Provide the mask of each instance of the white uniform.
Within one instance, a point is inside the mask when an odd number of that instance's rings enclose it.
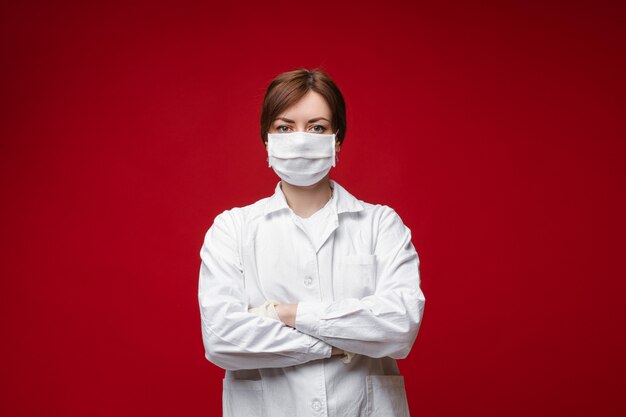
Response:
[[[203,342],[207,360],[226,370],[223,382],[223,415],[241,417],[285,417],[326,416],[337,417],[388,416],[401,417],[409,415],[403,377],[399,372],[396,360],[407,356],[415,340],[422,320],[425,298],[420,288],[419,259],[411,240],[411,233],[394,210],[386,205],[370,204],[357,199],[331,178],[333,196],[328,205],[328,218],[318,223],[325,227],[316,245],[309,237],[299,218],[288,205],[278,181],[273,195],[246,206],[226,210],[215,217],[214,222],[207,232],[200,252],[201,262],[198,294],[201,316]],[[249,313],[248,308],[260,306],[268,300],[298,304],[295,330],[276,320]],[[331,345],[356,354],[349,363],[344,363],[341,355],[331,356]]]

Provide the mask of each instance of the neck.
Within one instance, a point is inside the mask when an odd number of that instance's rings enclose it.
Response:
[[[306,218],[321,209],[329,201],[332,196],[331,184],[327,175],[322,180],[315,184],[308,186],[295,186],[281,180],[281,188],[289,206],[298,216]]]

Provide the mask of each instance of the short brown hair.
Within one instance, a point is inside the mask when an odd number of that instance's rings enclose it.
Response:
[[[263,142],[267,142],[267,134],[272,123],[280,113],[298,101],[311,90],[316,92],[323,96],[331,109],[332,119],[331,123],[333,132],[337,132],[337,140],[342,144],[346,133],[346,107],[342,93],[329,76],[322,69],[309,70],[303,68],[283,73],[274,78],[265,92],[260,119],[261,124],[260,131]]]

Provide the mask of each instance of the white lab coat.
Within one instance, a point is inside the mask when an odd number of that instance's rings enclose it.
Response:
[[[278,181],[273,195],[246,206],[226,210],[216,216],[206,235],[200,252],[201,262],[198,293],[205,355],[209,361],[226,370],[223,382],[223,415],[227,417],[284,417],[325,416],[335,417],[388,416],[400,417],[409,416],[404,381],[396,362],[409,354],[422,320],[425,298],[420,288],[419,259],[411,240],[411,233],[394,210],[385,205],[367,203],[357,199],[331,178],[333,189],[330,217],[319,248],[313,246],[297,217],[288,205]],[[261,305],[269,299],[284,303],[299,303],[296,316],[296,330],[276,320],[252,314],[247,309]],[[341,362],[342,355],[331,356],[331,345],[356,353],[350,363]]]

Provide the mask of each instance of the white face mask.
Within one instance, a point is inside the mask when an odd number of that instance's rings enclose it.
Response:
[[[267,148],[269,165],[281,179],[290,184],[300,186],[307,186],[317,183],[329,172],[331,167],[335,165],[335,142],[336,134],[322,134],[306,132],[276,133],[268,133],[268,139]]]

